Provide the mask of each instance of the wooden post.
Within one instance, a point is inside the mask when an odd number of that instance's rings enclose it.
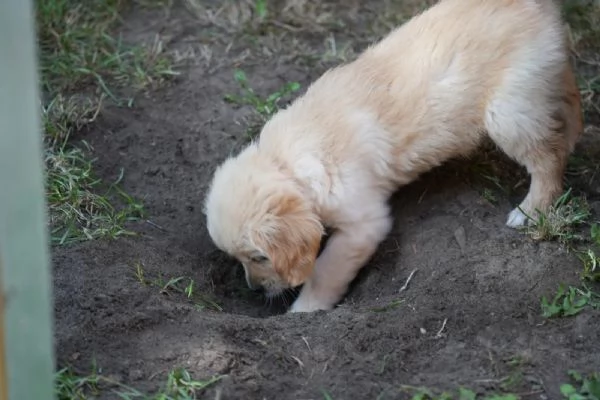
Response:
[[[48,400],[54,398],[53,393],[52,307],[44,193],[42,137],[39,118],[40,110],[36,56],[35,18],[32,0],[0,0],[0,400]]]
[[[0,400],[8,400],[8,387],[6,367],[5,340],[4,329],[5,331],[4,322],[4,310],[5,306],[4,303],[3,288],[0,287]],[[2,260],[0,256],[0,282],[2,282]],[[1,250],[0,253],[1,256]]]

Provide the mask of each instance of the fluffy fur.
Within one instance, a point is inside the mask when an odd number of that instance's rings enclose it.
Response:
[[[303,284],[300,294],[290,309],[294,312],[331,309],[340,301],[360,268],[365,265],[393,225],[387,202],[394,190],[451,158],[472,154],[486,135],[517,162],[526,167],[531,177],[530,191],[520,205],[508,215],[507,225],[514,227],[525,225],[528,216],[547,209],[562,191],[562,182],[566,161],[582,131],[580,98],[569,62],[565,31],[557,8],[551,0],[443,0],[389,34],[353,62],[328,71],[288,108],[279,112],[264,126],[259,139],[236,156],[228,159],[216,170],[205,204],[208,230],[216,246],[242,261],[250,287],[264,287],[269,295]],[[321,254],[317,257],[324,225],[335,230]]]

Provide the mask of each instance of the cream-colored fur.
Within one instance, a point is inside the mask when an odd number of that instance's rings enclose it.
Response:
[[[328,71],[288,108],[277,113],[265,126],[259,138],[236,157],[229,158],[216,171],[205,205],[209,233],[218,247],[243,262],[249,286],[265,288],[268,295],[275,295],[289,287],[304,284],[291,312],[331,309],[340,301],[359,269],[365,265],[392,226],[387,200],[396,189],[451,158],[475,152],[486,134],[512,158],[527,168],[531,176],[530,190],[520,206],[508,215],[507,226],[519,227],[538,210],[544,211],[562,191],[562,181],[566,160],[582,130],[579,94],[569,63],[565,32],[556,6],[549,0],[444,0],[404,24],[353,62]],[[324,225],[335,230],[320,257],[316,258]]]

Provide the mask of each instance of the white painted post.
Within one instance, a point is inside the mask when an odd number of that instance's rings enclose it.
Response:
[[[40,129],[35,20],[32,0],[0,0],[0,400],[40,400],[53,399],[52,307],[45,209],[42,140],[42,133]]]

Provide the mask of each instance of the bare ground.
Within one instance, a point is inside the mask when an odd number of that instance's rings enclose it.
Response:
[[[283,305],[266,306],[263,299],[247,292],[240,267],[215,249],[205,229],[201,202],[215,166],[244,142],[250,109],[225,103],[222,96],[240,91],[233,77],[234,68],[243,68],[257,92],[267,94],[289,81],[299,81],[304,88],[330,66],[349,58],[417,9],[409,1],[399,6],[390,1],[334,3],[294,1],[288,10],[278,3],[276,22],[258,22],[247,3],[203,0],[155,10],[136,9],[127,16],[123,37],[131,42],[152,42],[157,34],[180,63],[181,76],[168,86],[136,99],[134,108],[106,107],[97,123],[79,136],[91,143],[98,173],[107,180],[114,180],[124,167],[123,189],[144,201],[149,221],[131,224],[140,236],[109,241],[95,241],[53,249],[57,357],[59,365],[74,365],[79,371],[88,371],[94,359],[103,374],[142,390],[154,390],[173,367],[184,366],[197,378],[226,375],[202,394],[207,398],[240,399],[323,399],[325,390],[333,399],[408,399],[402,384],[450,390],[465,385],[482,393],[508,390],[526,399],[560,399],[559,384],[567,380],[566,370],[600,371],[600,311],[589,309],[572,318],[542,319],[539,298],[554,294],[559,282],[578,284],[581,261],[556,242],[538,242],[504,226],[505,216],[527,191],[527,178],[523,170],[492,150],[473,159],[449,163],[400,191],[393,200],[396,223],[392,233],[359,277],[344,302],[336,310],[305,315],[285,315]],[[223,310],[199,307],[184,295],[140,282],[139,271],[143,270],[147,281],[180,277],[194,279],[195,292],[214,300]],[[594,168],[568,176],[568,184],[588,199],[597,220],[600,210],[600,179],[594,178]],[[575,156],[593,163],[600,155],[600,134],[588,123],[584,140]],[[498,178],[505,192],[481,178],[481,168]],[[417,270],[406,290],[399,292],[411,272]],[[107,390],[103,398],[115,397]]]

